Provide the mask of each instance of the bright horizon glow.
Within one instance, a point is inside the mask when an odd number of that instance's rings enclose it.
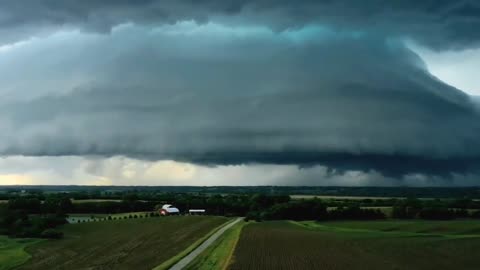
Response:
[[[404,185],[413,186],[446,186],[450,185],[463,186],[474,186],[477,182],[476,175],[454,175],[451,181],[445,182],[440,179],[432,179],[421,174],[412,174],[406,175],[401,179],[386,177],[375,171],[347,171],[343,172],[332,170],[320,165],[304,168],[293,165],[257,164],[241,165],[205,166],[169,160],[153,161],[147,161],[118,156],[107,158],[90,158],[73,156],[55,157],[34,157],[12,156],[0,158],[0,186],[5,185],[81,185],[104,186],[235,186],[259,186],[266,185],[289,186],[298,184],[312,186],[397,186],[400,180]]]

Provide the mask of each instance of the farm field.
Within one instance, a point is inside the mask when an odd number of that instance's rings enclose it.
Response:
[[[289,196],[295,200],[304,199],[312,199],[316,198],[321,199],[327,200],[325,199],[340,200],[361,200],[370,199],[375,200],[396,199],[402,199],[405,197],[384,197],[364,196],[347,196],[327,195],[309,195],[299,194],[301,195],[295,194],[289,195]]]
[[[229,269],[381,269],[445,269],[478,269],[478,260],[477,255],[480,248],[480,221],[387,221],[365,222],[299,222],[277,221],[273,222],[252,223],[244,227],[232,259]]]
[[[203,252],[193,261],[184,269],[189,270],[221,270],[226,269],[229,263],[230,259],[232,255],[241,233],[242,229],[247,223],[242,221],[235,225],[224,233],[222,236]]]
[[[65,235],[64,239],[46,241],[27,247],[26,251],[32,255],[32,259],[17,269],[151,269],[179,253],[205,235],[229,219],[221,217],[193,216],[183,216],[179,217],[167,217],[132,219],[83,223],[66,225],[62,229]]]

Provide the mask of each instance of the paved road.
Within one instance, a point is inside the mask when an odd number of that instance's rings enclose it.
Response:
[[[199,246],[185,257],[170,268],[170,270],[181,270],[197,257],[197,256],[207,248],[216,240],[227,230],[242,220],[243,220],[243,218],[239,218],[234,221],[229,223],[220,229],[212,235]]]

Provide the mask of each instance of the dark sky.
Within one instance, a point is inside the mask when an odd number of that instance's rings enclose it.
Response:
[[[480,91],[473,66],[480,65],[480,17],[479,1],[409,0],[235,1],[72,1],[74,0],[0,1],[0,155],[0,184],[24,183],[185,184],[204,184],[417,185],[480,185],[480,101],[475,95]]]

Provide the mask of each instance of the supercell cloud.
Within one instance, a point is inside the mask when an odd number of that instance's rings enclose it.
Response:
[[[476,29],[480,28],[480,4],[474,0],[451,1],[447,0],[395,0],[386,2],[381,0],[352,1],[348,0],[301,0],[293,2],[284,0],[206,0],[202,1],[182,0],[142,0],[138,1],[124,0],[88,0],[84,1],[66,0],[44,0],[36,1],[20,0],[16,1],[2,0],[0,4],[2,8],[0,15],[0,26],[3,39],[7,41],[23,38],[29,35],[49,33],[59,28],[80,28],[87,31],[108,32],[118,24],[131,23],[153,26],[165,24],[174,24],[179,21],[192,20],[201,23],[216,21],[231,25],[264,25],[278,31],[294,28],[300,28],[306,25],[317,24],[335,28],[341,31],[373,32],[383,35],[405,37],[415,39],[435,48],[463,48],[479,44],[480,34]]]
[[[165,160],[174,160],[186,166],[200,166],[205,177],[213,177],[207,168],[228,172],[229,165],[240,166],[232,184],[255,184],[255,180],[240,181],[241,176],[271,179],[265,184],[323,184],[345,183],[348,177],[366,184],[454,184],[476,184],[474,180],[480,172],[480,108],[478,99],[444,82],[430,73],[428,66],[415,50],[418,46],[439,54],[454,51],[474,50],[480,47],[480,36],[473,26],[480,25],[480,6],[474,1],[392,1],[386,5],[374,0],[358,2],[340,0],[333,1],[144,1],[38,1],[33,4],[26,1],[0,1],[0,152],[5,158],[23,156],[48,159],[69,156],[64,167],[73,166],[76,156],[94,160],[99,167],[118,156],[152,165]],[[272,177],[267,171],[281,166],[282,177]],[[82,168],[94,175],[103,170],[91,170],[92,160]],[[292,173],[292,165],[301,168],[297,174]],[[150,174],[148,184],[155,184]],[[189,182],[177,182],[183,184],[202,184]],[[134,166],[137,172],[143,166]]]

